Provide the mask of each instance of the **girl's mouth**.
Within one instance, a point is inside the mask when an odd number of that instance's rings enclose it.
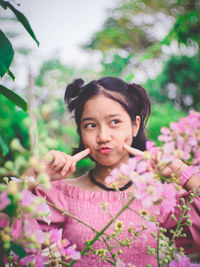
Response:
[[[100,153],[104,154],[108,154],[112,149],[108,147],[103,147],[99,149]]]

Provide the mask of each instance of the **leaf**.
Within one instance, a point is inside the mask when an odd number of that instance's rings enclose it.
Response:
[[[6,72],[13,78],[15,76],[9,71],[9,67],[12,61],[14,56],[14,51],[11,42],[9,40],[1,30],[0,31],[0,76],[3,77]]]
[[[7,7],[7,2],[5,2],[1,0],[0,0],[0,4],[2,7],[2,8],[6,9]]]
[[[4,156],[8,154],[9,150],[8,146],[7,145],[4,141],[2,137],[0,135],[0,145],[2,149],[3,155]]]
[[[23,247],[21,246],[23,245],[19,245],[13,242],[11,242],[10,251],[13,251],[16,255],[20,256],[19,257],[18,261],[22,258],[26,256],[27,256],[27,254]]]
[[[13,12],[16,16],[17,18],[22,24],[27,31],[35,41],[39,47],[39,42],[36,37],[26,17],[12,5],[8,2],[7,5]]]
[[[8,195],[8,197],[10,200],[10,204],[5,207],[2,211],[2,212],[6,214],[10,217],[15,217],[17,214],[17,201],[16,203],[15,199],[13,195]]]
[[[7,88],[2,85],[0,85],[0,93],[4,95],[6,97],[16,105],[25,111],[27,111],[28,110],[27,105],[27,103],[18,95],[14,93],[14,92]]]

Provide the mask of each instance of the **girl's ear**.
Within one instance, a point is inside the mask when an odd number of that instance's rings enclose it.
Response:
[[[141,119],[140,116],[137,115],[135,121],[133,123],[133,127],[132,125],[133,129],[132,127],[133,131],[133,137],[136,137],[139,130],[140,126]]]

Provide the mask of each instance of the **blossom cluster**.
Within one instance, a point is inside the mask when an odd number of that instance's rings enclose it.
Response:
[[[35,196],[31,191],[27,190],[25,181],[21,181],[18,179],[14,178],[6,185],[1,183],[0,190],[0,240],[1,254],[5,263],[10,261],[18,265],[16,266],[28,266],[31,264],[36,267],[42,267],[46,264],[49,264],[53,261],[58,263],[62,261],[66,261],[70,259],[80,259],[80,254],[76,249],[76,245],[71,243],[66,239],[62,239],[62,229],[52,229],[47,232],[42,230],[38,222],[38,220],[42,221],[49,225],[51,224],[51,212],[49,206],[45,203],[45,199]]]
[[[113,256],[115,262],[115,266],[119,267],[134,266],[130,263],[126,265],[118,256],[121,252],[120,247],[126,246],[129,247],[131,242],[137,242],[137,238],[142,237],[145,241],[146,230],[152,230],[152,236],[155,237],[157,244],[160,239],[162,244],[165,249],[163,260],[158,259],[158,262],[166,263],[171,267],[182,266],[200,266],[200,265],[190,263],[190,260],[180,251],[175,246],[165,235],[166,229],[160,227],[156,218],[164,222],[167,215],[172,214],[172,219],[178,222],[178,220],[173,213],[178,206],[180,213],[185,225],[189,226],[191,221],[187,213],[189,209],[189,204],[184,202],[183,198],[177,207],[177,195],[182,193],[182,189],[175,183],[177,179],[170,179],[170,175],[166,175],[168,167],[175,158],[179,158],[186,163],[194,165],[198,167],[200,164],[200,113],[192,111],[187,117],[180,119],[179,122],[170,124],[170,128],[162,127],[159,139],[163,144],[162,148],[157,148],[153,142],[147,142],[147,150],[141,155],[130,158],[126,164],[122,164],[118,169],[113,169],[110,174],[106,179],[107,183],[114,186],[118,191],[118,182],[122,179],[131,180],[133,183],[133,190],[130,194],[133,200],[142,203],[142,208],[139,212],[135,210],[141,218],[141,225],[135,225],[130,221],[130,228],[126,228],[123,222],[117,218],[113,223],[113,231],[110,236],[102,234],[102,238],[98,239],[102,241],[106,240],[107,244],[111,244],[114,238],[116,242],[117,252],[116,257]],[[2,256],[5,263],[9,262],[13,263],[17,266],[33,266],[37,267],[67,265],[71,261],[76,261],[81,258],[81,254],[76,248],[76,244],[71,244],[69,240],[63,238],[62,229],[51,228],[51,211],[45,199],[37,197],[31,192],[27,190],[27,180],[21,179],[20,181],[14,178],[6,184],[0,184],[0,257]],[[107,259],[107,253],[111,246],[110,245],[107,249],[90,250],[89,253],[93,253],[106,260]],[[44,185],[49,186],[48,180],[45,173],[40,173],[38,181]],[[172,233],[173,237],[185,237],[180,226]],[[157,257],[156,249],[148,247],[146,253]],[[128,231],[127,238],[122,240],[119,236],[126,230]],[[134,209],[134,205],[128,207],[121,194],[122,201],[124,204],[123,209],[130,208]],[[48,231],[41,228],[39,221],[47,224]],[[109,208],[105,202],[100,205],[108,213]],[[155,160],[155,155],[159,152],[161,155],[159,161]],[[34,182],[30,176],[28,180]],[[195,193],[192,193],[194,198]]]
[[[178,122],[171,122],[169,128],[165,127],[161,127],[161,134],[158,138],[159,141],[163,142],[162,148],[165,153],[174,155],[188,164],[193,165],[200,166],[200,112],[190,111],[189,116],[181,118]]]

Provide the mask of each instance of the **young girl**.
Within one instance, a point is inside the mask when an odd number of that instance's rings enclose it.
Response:
[[[130,157],[141,155],[146,148],[145,125],[151,111],[150,102],[147,93],[141,86],[134,84],[128,84],[120,79],[112,77],[105,77],[84,85],[83,80],[79,79],[67,86],[65,94],[65,101],[70,112],[74,112],[77,129],[80,139],[79,147],[73,150],[73,156],[57,151],[50,151],[42,160],[52,181],[52,186],[50,190],[44,190],[39,186],[33,190],[37,195],[46,197],[47,200],[61,209],[69,212],[91,226],[90,228],[83,224],[79,223],[71,217],[64,215],[52,207],[51,226],[43,225],[44,230],[50,227],[63,228],[63,236],[73,244],[76,244],[79,251],[83,249],[87,240],[92,240],[96,233],[92,229],[100,230],[111,220],[110,213],[113,217],[122,207],[122,198],[129,199],[129,193],[134,191],[134,183],[127,179],[118,179],[118,186],[121,194],[106,184],[105,179],[113,169],[118,168],[122,163],[126,163]],[[130,246],[119,246],[123,253],[119,256],[126,264],[131,263],[140,267],[150,264],[157,267],[155,256],[146,255],[146,246],[156,247],[156,241],[151,235],[151,229],[146,229],[146,240],[142,236],[137,238],[137,242],[133,242]],[[186,253],[200,253],[200,230],[197,215],[200,211],[199,199],[197,197],[190,212],[193,217],[193,226],[188,227],[187,239],[180,241],[178,245],[184,246]],[[181,184],[187,191],[200,186],[200,179],[193,173],[193,169],[177,159],[170,164],[165,170],[165,174],[175,173],[181,178]],[[88,155],[96,164],[91,171],[76,179],[67,179],[75,170],[77,162]],[[142,223],[141,217],[128,208],[117,219],[124,223],[124,228],[136,227]],[[82,267],[90,265],[94,266],[112,266],[108,261],[104,261],[94,253],[83,257],[73,265]],[[175,222],[170,218],[170,214],[165,216],[165,220],[159,223],[167,228],[173,227]],[[106,249],[105,243],[97,240],[92,247],[96,250],[101,248]],[[142,203],[136,200],[130,206],[139,212],[142,208]],[[161,156],[158,151],[154,156],[154,162],[159,162]],[[128,232],[124,231],[120,236],[120,240],[126,240]],[[106,234],[113,233],[113,224],[106,230]],[[101,208],[103,204],[107,205],[108,212]],[[185,193],[183,197],[187,198],[189,194]]]

